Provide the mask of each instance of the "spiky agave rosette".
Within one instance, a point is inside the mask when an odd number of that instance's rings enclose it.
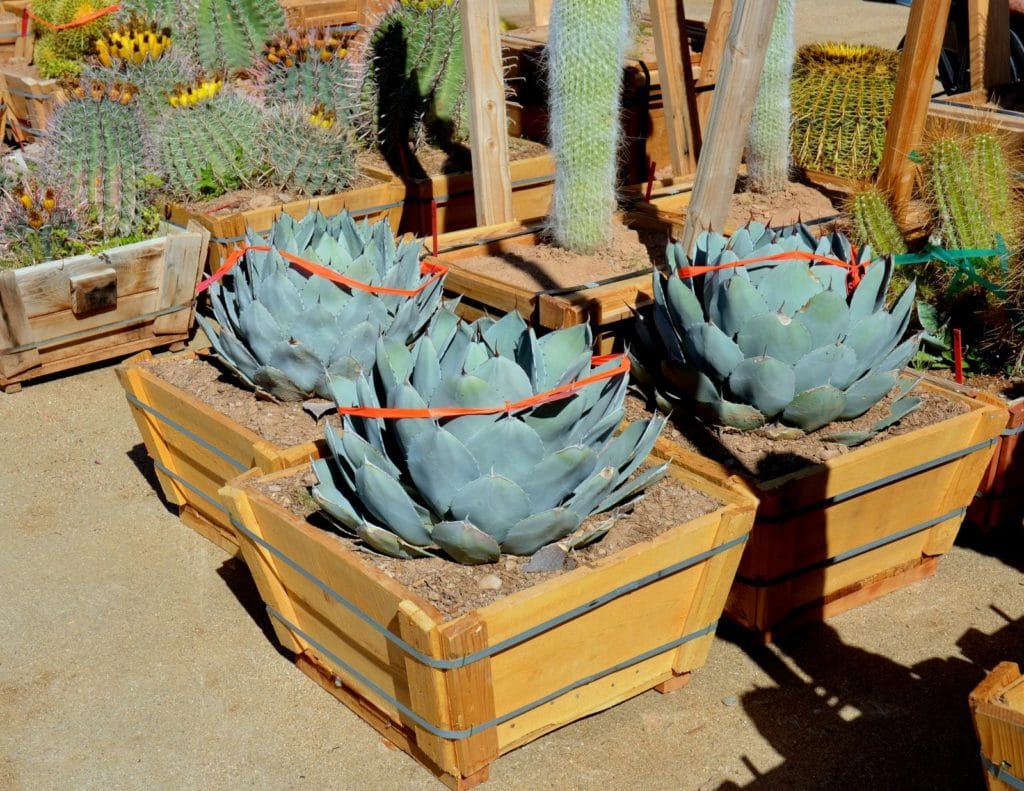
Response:
[[[418,336],[440,305],[443,279],[433,280],[414,297],[376,293],[344,286],[292,266],[280,253],[286,253],[328,268],[348,278],[369,285],[411,291],[423,285],[429,278],[421,274],[417,243],[396,243],[387,222],[356,222],[347,211],[328,219],[316,211],[297,222],[285,214],[275,222],[268,241],[250,231],[248,245],[272,247],[269,253],[251,249],[223,279],[210,285],[210,300],[218,327],[199,315],[200,322],[222,362],[246,383],[282,401],[302,400],[317,395],[350,403],[355,400],[355,379],[374,364],[377,339],[382,336],[403,346]]]
[[[547,545],[563,540],[567,548],[583,546],[604,536],[614,519],[588,532],[577,533],[584,519],[628,502],[666,473],[665,464],[641,469],[666,419],[659,417],[635,422],[618,435],[628,377],[624,370],[549,403],[506,411],[506,407],[617,366],[616,360],[594,364],[589,326],[581,325],[538,337],[515,311],[496,321],[486,318],[468,325],[443,310],[411,350],[391,339],[378,340],[374,375],[364,374],[357,382],[358,406],[409,409],[457,407],[498,407],[497,413],[464,415],[441,419],[343,416],[343,430],[326,429],[331,458],[312,463],[318,480],[311,493],[332,518],[377,551],[397,557],[418,557],[441,551],[459,563],[476,564],[496,561],[502,552],[528,556]]]
[[[691,265],[679,243],[669,244],[668,259],[673,269],[666,282],[658,271],[653,276],[654,304],[638,323],[638,342],[632,350],[638,365],[637,377],[670,403],[695,404],[699,414],[717,423],[750,431],[775,420],[811,433],[834,421],[858,418],[895,388],[901,370],[917,350],[919,334],[904,340],[914,302],[915,286],[912,282],[889,311],[885,303],[893,268],[892,258],[872,258],[870,248],[860,250],[855,261],[864,274],[852,292],[848,290],[848,269],[840,265],[794,258],[730,266],[693,277],[682,278],[677,268]],[[719,266],[789,252],[809,253],[847,262],[854,260],[849,239],[837,232],[818,239],[804,226],[794,226],[775,232],[753,222],[729,238],[706,232],[698,238],[693,266]],[[918,405],[917,398],[904,398],[891,414],[892,423]]]

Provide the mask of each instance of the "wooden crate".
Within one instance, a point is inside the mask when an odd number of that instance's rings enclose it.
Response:
[[[63,100],[63,93],[57,80],[26,76],[22,73],[25,67],[14,68],[11,64],[0,64],[0,94],[6,97],[10,110],[17,121],[18,130],[16,134],[20,134],[27,143],[44,136],[56,105]]]
[[[1005,409],[923,381],[918,387],[966,406],[969,412],[847,453],[822,463],[769,481],[748,480],[761,505],[726,608],[726,615],[743,626],[760,634],[766,641],[801,624],[825,619],[935,573],[938,557],[949,551],[1008,416]],[[699,469],[712,480],[725,480],[733,470],[704,458]],[[671,457],[673,444],[663,439],[655,448]]]
[[[1008,403],[1010,416],[1008,424],[1001,435],[992,459],[979,486],[977,495],[968,512],[968,518],[983,529],[991,529],[1000,526],[1010,526],[1021,527],[1024,519],[1024,440],[1024,398],[1018,398]]]
[[[987,91],[975,90],[969,92],[932,100],[928,107],[927,128],[931,129],[952,124],[960,126],[974,132],[983,131],[995,128],[1008,137],[1014,152],[1018,156],[1024,153],[1024,113],[1018,105],[1011,107],[1003,107],[991,100]]]
[[[210,232],[209,265],[212,272],[226,259],[231,250],[244,244],[248,228],[264,235],[270,231],[275,220],[285,213],[298,220],[310,212],[318,210],[330,217],[346,209],[355,217],[373,222],[387,219],[393,230],[397,231],[402,212],[405,191],[403,185],[388,172],[370,168],[361,168],[362,173],[375,179],[376,183],[337,194],[293,201],[289,203],[219,215],[201,212],[185,204],[170,203],[165,206],[165,217],[171,224],[184,227],[190,221],[196,221]]]
[[[145,352],[118,366],[117,373],[166,499],[178,507],[182,522],[233,555],[239,546],[218,491],[227,481],[250,469],[268,473],[289,468],[321,456],[325,446],[321,440],[290,447],[279,446],[216,411],[189,393],[168,383],[149,370],[152,354]],[[186,356],[194,357],[195,353],[187,351]]]
[[[452,788],[468,788],[484,781],[495,758],[560,727],[655,687],[667,692],[684,685],[690,672],[703,664],[753,516],[755,500],[733,480],[721,487],[672,464],[672,477],[708,493],[725,504],[717,511],[668,530],[660,536],[608,556],[594,567],[582,567],[447,622],[430,603],[380,571],[361,553],[344,548],[333,535],[298,518],[252,488],[256,473],[243,475],[223,489],[239,531],[242,552],[271,614],[280,644],[298,656],[298,666],[352,710]]]
[[[35,37],[34,24],[24,13],[30,4],[30,0],[1,0],[0,5],[0,52],[0,63],[13,62],[24,64],[32,63]]]
[[[0,65],[14,60],[17,56],[17,43],[20,36],[21,20],[16,14],[0,10]]]
[[[473,177],[470,171],[409,180],[406,185],[406,201],[400,230],[422,237],[432,236],[432,204],[436,201],[438,234],[477,227]],[[539,220],[548,214],[553,191],[555,167],[554,158],[548,153],[510,161],[513,215],[516,219],[526,222]]]
[[[987,787],[990,791],[1017,791],[1024,786],[1024,678],[1015,662],[1001,662],[970,695],[969,701],[975,728],[981,747],[981,761]]]
[[[303,28],[341,27],[357,24],[359,20],[360,0],[282,0],[282,5],[285,9],[290,27]]]
[[[20,388],[22,381],[146,349],[180,343],[189,337],[195,313],[194,293],[205,262],[208,234],[194,226],[190,230],[107,250],[96,255],[84,255],[0,272],[0,388],[9,393]]]

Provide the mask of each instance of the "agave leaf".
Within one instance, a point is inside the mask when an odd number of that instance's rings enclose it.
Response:
[[[434,430],[437,426],[431,418],[398,418],[391,421],[393,430],[398,437],[403,449],[408,449],[423,432]],[[395,409],[425,409],[426,404],[416,389],[409,385],[401,385],[389,398],[388,407]]]
[[[886,396],[896,384],[896,376],[888,372],[878,372],[866,376],[857,381],[846,390],[847,404],[840,416],[844,420],[856,418],[866,412],[876,403]]]
[[[712,320],[721,327],[722,331],[731,338],[734,338],[744,324],[754,316],[769,312],[767,304],[762,296],[750,283],[747,278],[735,277],[729,280],[724,287],[713,295],[710,312]]]
[[[875,368],[876,371],[898,371],[907,365],[916,352],[920,343],[921,337],[921,333],[916,333],[891,351]]]
[[[573,364],[577,364],[581,353],[589,349],[592,341],[589,324],[585,323],[565,329],[554,331],[538,339],[538,344],[543,358],[545,377],[537,391],[545,391],[556,386],[563,373]]]
[[[338,344],[334,323],[334,316],[326,309],[319,304],[315,303],[307,306],[304,310],[295,316],[286,330],[290,338],[301,343],[306,349],[314,354],[325,366],[336,355],[332,355],[332,351]]]
[[[376,342],[375,359],[376,367],[385,391],[389,396],[408,381],[413,367],[413,355],[405,345],[393,339],[383,337],[379,337]],[[430,344],[429,339],[425,339],[420,345]]]
[[[523,414],[522,418],[526,425],[535,432],[549,452],[556,450],[566,445],[567,438],[571,436],[575,425],[583,418],[585,406],[583,400],[577,397],[570,397],[535,407],[527,413]]]
[[[850,325],[849,309],[844,296],[834,291],[828,290],[815,295],[799,310],[793,316],[794,321],[804,326],[810,334],[813,348],[834,343],[844,336]]]
[[[573,511],[583,519],[593,512],[598,505],[618,480],[618,470],[612,466],[606,466],[600,468],[577,487],[570,498],[564,503],[564,507]]]
[[[847,446],[852,447],[862,444],[875,436],[874,432],[868,431],[852,431],[850,432],[839,432],[821,437],[823,441],[833,442]]]
[[[795,375],[792,367],[771,357],[750,357],[736,367],[729,379],[729,388],[741,402],[752,406],[769,419],[782,411],[795,396]]]
[[[666,350],[668,357],[675,359],[683,359],[683,353],[679,338],[679,333],[683,328],[681,316],[678,331],[669,312],[667,300],[662,283],[662,276],[658,271],[654,271],[652,278],[652,284],[654,295],[654,302],[650,309],[650,316],[655,330]]]
[[[470,452],[458,439],[445,429],[436,428],[431,431],[425,431],[407,447],[407,466],[413,483],[437,515],[446,514],[456,493],[470,482],[480,477],[482,471]]]
[[[532,555],[542,547],[560,540],[577,529],[581,521],[578,515],[569,509],[561,508],[553,508],[524,518],[514,525],[509,531],[501,545],[503,551],[513,554],[525,556]]]
[[[629,477],[645,461],[668,420],[667,416],[657,415],[649,419],[635,421],[634,425],[641,426],[643,430],[635,440],[631,439],[636,435],[629,434],[629,444],[626,444],[627,432],[623,432],[599,453],[599,464],[614,466],[618,471],[617,482]]]
[[[857,374],[865,372],[882,359],[891,351],[895,341],[892,336],[892,317],[883,310],[868,316],[853,326],[844,341],[844,345],[856,353],[858,359]]]
[[[469,521],[500,543],[513,525],[531,513],[531,504],[529,496],[518,484],[503,476],[486,474],[465,486],[455,494],[449,509],[452,519]]]
[[[415,350],[415,363],[412,367],[411,376],[412,385],[420,395],[425,402],[429,403],[440,382],[440,366],[435,345],[427,337],[417,343]]]
[[[593,355],[590,349],[586,349],[579,353],[576,358],[569,362],[566,367],[553,383],[552,388],[561,387],[577,379],[585,372],[589,372]]]
[[[828,384],[799,392],[784,410],[782,418],[787,424],[794,425],[806,432],[811,432],[821,428],[839,417],[846,406],[846,395],[840,390]]]
[[[501,548],[495,539],[475,526],[468,520],[441,522],[434,526],[432,535],[436,544],[457,562],[469,565],[476,565],[495,562],[500,558]]]
[[[744,351],[714,324],[694,324],[686,328],[681,339],[687,360],[702,370],[713,374],[717,379],[727,379],[729,375],[744,358]]]
[[[303,303],[308,307],[320,306],[332,316],[336,315],[349,303],[353,301],[353,296],[348,294],[345,289],[330,280],[317,276],[310,276],[306,281],[301,293]]]
[[[355,483],[361,502],[371,514],[381,521],[390,530],[397,534],[405,541],[416,546],[426,546],[430,544],[431,537],[414,505],[412,500],[398,481],[379,467],[368,461],[355,471]]]
[[[667,304],[675,327],[680,330],[692,324],[706,322],[704,311],[698,299],[691,289],[683,283],[681,278],[674,272],[667,280]],[[654,278],[660,278],[659,274],[655,272]]]
[[[281,401],[300,401],[308,397],[309,393],[298,388],[284,372],[277,368],[267,365],[262,365],[254,374],[253,381],[256,386]]]
[[[482,432],[471,438],[470,450],[476,459],[482,472],[500,475],[517,482],[526,480],[545,455],[545,446],[538,434],[521,419],[514,417],[501,417],[492,428]]]
[[[491,357],[475,369],[474,376],[478,377],[486,382],[496,390],[502,402],[514,403],[531,397],[534,393],[530,380],[521,367],[508,357]]]
[[[787,261],[779,263],[768,271],[758,284],[757,291],[764,299],[770,311],[780,313],[791,317],[817,294],[822,293],[822,283],[811,270],[807,263],[802,261]]]
[[[532,386],[535,392],[540,392],[544,390],[543,382],[547,381],[547,370],[545,365],[542,351],[535,333],[531,328],[527,332],[523,342],[519,348],[517,356],[517,361],[530,378]]]
[[[850,300],[850,326],[853,327],[883,307],[886,290],[891,272],[891,265],[888,259],[876,259],[867,269]]]
[[[784,363],[794,364],[813,349],[811,335],[803,325],[780,313],[769,313],[755,316],[743,325],[737,337],[738,346],[747,358],[760,357],[769,357]]]
[[[344,527],[354,531],[365,521],[355,510],[351,502],[333,484],[329,476],[320,478],[320,482],[311,488],[311,495],[323,511]]]
[[[390,477],[397,479],[401,477],[401,471],[387,456],[350,428],[352,422],[346,421],[346,429],[340,434],[342,453],[338,454],[338,459],[346,462],[353,471],[357,470],[367,463],[371,463],[387,472]]]
[[[516,360],[517,351],[524,339],[527,331],[527,324],[517,311],[511,311],[496,322],[484,332],[483,337],[495,355]]]
[[[284,321],[290,322],[293,318],[298,316],[304,309],[300,292],[296,287],[283,273],[278,272],[269,276],[259,284],[256,292],[259,302],[268,310],[271,315],[279,317]]]
[[[577,536],[567,543],[570,550],[581,549],[594,543],[604,537],[616,523],[617,519],[614,516],[603,521],[594,528]]]
[[[269,360],[271,366],[283,372],[300,392],[307,394],[323,391],[322,395],[329,396],[329,391],[326,390],[326,365],[311,349],[302,344],[282,343],[272,353]]]
[[[919,408],[924,401],[919,397],[913,396],[899,398],[892,403],[890,413],[887,417],[875,422],[872,426],[872,432],[880,432],[897,423],[909,414]]]
[[[528,478],[519,482],[529,496],[534,511],[542,511],[555,507],[584,480],[592,473],[597,464],[597,453],[592,449],[584,446],[574,445],[557,451],[541,460],[535,467]]]
[[[812,350],[794,365],[795,389],[797,393],[826,384],[832,384],[834,377],[844,378],[856,367],[857,361],[856,354],[845,346],[835,343]]]
[[[661,464],[643,471],[634,478],[625,482],[609,494],[591,513],[601,513],[629,501],[645,489],[663,478],[668,472],[668,464]]]
[[[250,354],[248,350],[237,338],[232,331],[223,329],[218,333],[205,318],[197,313],[196,317],[222,362],[249,384],[254,385],[253,378],[260,365],[258,361]]]
[[[376,551],[389,556],[402,559],[409,559],[427,557],[433,557],[431,553],[402,540],[400,536],[364,521],[357,530],[357,535],[369,546]]]
[[[344,331],[338,338],[337,344],[332,352],[332,356],[350,356],[355,358],[365,370],[370,370],[375,362],[376,350],[376,341],[378,337],[378,330],[369,322],[362,322]]]
[[[625,414],[624,408],[620,407],[606,414],[601,420],[596,423],[581,436],[572,438],[580,443],[590,446],[601,445],[605,443],[622,422]]]
[[[254,302],[240,313],[240,326],[245,334],[249,347],[256,360],[262,363],[268,363],[276,348],[286,342],[287,338],[276,320],[261,303]]]

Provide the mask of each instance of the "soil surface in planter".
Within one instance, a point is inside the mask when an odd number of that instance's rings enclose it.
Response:
[[[411,178],[423,178],[449,174],[466,173],[472,170],[471,152],[467,144],[456,143],[447,149],[429,144],[420,145],[404,166],[395,167],[378,152],[372,151],[362,153],[359,158],[359,165],[395,172],[408,171]],[[533,141],[509,136],[508,141],[508,155],[510,163],[544,155],[550,153],[547,147]]]
[[[434,605],[449,620],[490,604],[505,596],[527,588],[581,566],[592,567],[614,553],[655,537],[666,531],[718,509],[722,505],[719,501],[668,476],[650,488],[630,509],[622,509],[614,528],[597,543],[569,553],[562,571],[538,572],[523,571],[530,558],[503,555],[497,563],[474,566],[467,566],[439,558],[405,560],[389,558],[365,549],[360,542],[342,535],[319,511],[309,492],[316,479],[311,470],[306,467],[290,476],[257,482],[253,487],[284,507],[319,528],[335,534],[345,548],[362,553],[366,560],[397,581]],[[605,522],[612,514],[606,513],[587,518],[577,533],[581,534]]]
[[[746,187],[746,179],[740,179],[737,184],[736,191],[731,198],[727,224],[728,228],[740,228],[752,220],[773,226],[794,224],[801,220],[807,222],[824,218],[831,218],[839,213],[827,196],[812,187],[801,183],[789,182],[784,190],[769,195],[749,191]]]
[[[623,275],[648,269],[653,265],[664,268],[666,236],[656,232],[632,230],[618,223],[614,223],[611,243],[593,253],[585,255],[566,250],[546,241],[535,244],[516,245],[514,249],[499,254],[450,259],[450,263],[461,269],[489,277],[530,291],[555,290],[588,284]]]
[[[965,375],[963,386],[980,390],[999,396],[1009,402],[1024,397],[1024,377],[1006,377],[991,375]],[[955,383],[955,377],[953,372],[949,370],[930,370],[928,374]]]
[[[217,412],[253,431],[261,437],[281,447],[291,447],[319,439],[323,436],[325,421],[341,422],[336,415],[328,416],[317,422],[311,414],[303,409],[304,402],[274,402],[257,396],[255,392],[236,382],[232,374],[215,363],[212,357],[169,356],[150,363],[145,367],[162,380],[187,392]],[[317,399],[314,403],[327,404]]]
[[[965,404],[921,389],[911,393],[922,398],[923,404],[894,426],[878,434],[870,440],[853,448],[823,439],[825,435],[870,429],[871,425],[889,415],[892,397],[888,396],[859,418],[849,421],[835,422],[798,439],[773,439],[770,434],[784,427],[775,424],[750,432],[706,423],[677,414],[662,433],[663,437],[762,481],[767,481],[846,454],[858,449],[938,423],[969,411]],[[626,418],[631,421],[649,417],[651,413],[641,399],[631,395],[626,399]]]

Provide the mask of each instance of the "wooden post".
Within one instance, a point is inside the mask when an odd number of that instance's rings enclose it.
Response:
[[[470,114],[470,142],[477,226],[486,226],[512,221],[513,217],[505,97],[504,73],[501,54],[499,17],[495,0],[472,0],[461,4],[462,30]]]
[[[725,225],[745,142],[778,0],[736,0],[723,57],[720,75],[714,95],[707,133],[699,163],[681,240],[687,253],[691,253],[698,234],[705,229],[721,231]]]
[[[700,64],[700,75],[695,84],[697,88],[713,87],[718,79],[719,71],[732,16],[733,0],[714,0],[706,29],[706,36]],[[696,99],[700,131],[706,130],[709,119],[713,96],[713,90],[705,90],[698,93]]]
[[[911,195],[914,177],[914,166],[909,157],[911,151],[921,142],[950,6],[952,0],[913,0],[908,21],[906,38],[896,85],[893,108],[889,118],[884,150],[877,180],[879,188],[888,195],[897,220],[905,223],[908,202]]]
[[[533,26],[544,26],[549,25],[552,0],[530,0],[530,12]]]
[[[968,7],[971,90],[983,90],[987,94],[990,89],[1010,82],[1009,0],[969,0]]]
[[[366,28],[375,23],[391,5],[393,5],[394,0],[359,0],[357,8],[357,22],[361,27]]]
[[[700,144],[699,129],[695,129],[691,119],[695,117],[695,107],[691,108],[688,97],[687,85],[692,84],[692,76],[685,30],[685,14],[682,0],[650,0],[650,13],[660,80],[673,175],[680,176],[692,173],[695,168]]]

